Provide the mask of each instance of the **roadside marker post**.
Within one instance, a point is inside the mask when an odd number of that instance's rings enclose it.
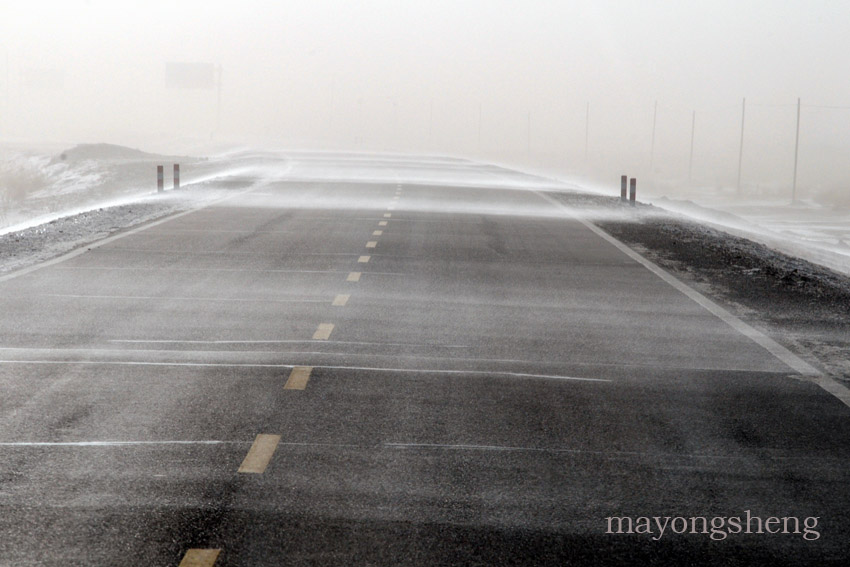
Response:
[[[161,165],[157,165],[157,192],[163,192],[164,188],[164,167]]]
[[[628,177],[625,175],[621,175],[621,190],[620,201],[625,203],[627,199],[627,181]]]
[[[629,197],[631,206],[635,206],[636,200],[636,178],[630,178],[630,195]]]
[[[175,190],[180,188],[180,168],[179,164],[173,164],[173,187]]]

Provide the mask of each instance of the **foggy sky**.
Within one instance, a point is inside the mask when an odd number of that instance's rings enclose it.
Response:
[[[814,189],[842,183],[841,162],[850,150],[850,11],[844,1],[536,1],[346,1],[258,2],[67,0],[61,2],[0,0],[0,141],[113,142],[155,149],[188,141],[268,143],[292,147],[434,152],[485,157],[603,176],[628,168],[670,179],[687,178],[693,111],[696,115],[693,174],[701,183],[730,184],[737,173],[742,99],[747,98],[744,175],[748,183],[786,183],[793,161],[797,97],[802,99],[800,177]],[[164,68],[168,62],[200,62],[222,66],[220,109],[216,91],[167,88]],[[653,149],[652,131],[656,100],[658,105]]]

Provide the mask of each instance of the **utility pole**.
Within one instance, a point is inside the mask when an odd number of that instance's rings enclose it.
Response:
[[[746,104],[746,99],[744,97],[742,107],[741,132],[740,140],[739,153],[739,158],[737,180],[736,189],[739,196],[741,195],[741,184],[742,162],[743,151],[744,135],[745,116]]]
[[[796,132],[795,143],[794,166],[793,174],[792,195],[792,200],[791,198],[792,205],[796,200],[797,172],[798,164],[799,135],[800,131],[800,125],[801,103],[800,98],[798,98],[797,107],[797,115]]]
[[[692,127],[690,149],[689,163],[688,174],[688,179],[689,185],[692,181],[692,173],[693,155],[694,149],[695,127],[695,109],[692,114]]]
[[[657,99],[654,105],[654,110],[652,132],[651,148],[650,165],[650,175],[653,176],[654,162],[654,153],[656,132],[657,110]]]

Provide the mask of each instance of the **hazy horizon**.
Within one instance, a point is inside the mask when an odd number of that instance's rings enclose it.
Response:
[[[428,152],[485,158],[605,178],[625,172],[656,177],[661,184],[687,182],[692,126],[695,112],[694,147],[691,176],[695,185],[729,186],[736,183],[743,97],[747,99],[742,183],[750,188],[791,186],[798,96],[802,101],[798,182],[801,191],[841,191],[844,186],[843,159],[850,150],[850,87],[848,38],[850,13],[840,2],[716,2],[708,3],[582,1],[572,2],[245,2],[241,3],[68,1],[3,2],[0,33],[0,140],[68,143],[105,142],[139,146],[153,151],[188,141],[285,145],[289,147]],[[201,84],[202,88],[179,88],[165,79],[168,63],[197,63],[199,69],[221,70],[220,101],[218,84]]]

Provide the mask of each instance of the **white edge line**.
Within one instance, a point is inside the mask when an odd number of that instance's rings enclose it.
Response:
[[[614,451],[581,449],[562,447],[536,447],[460,444],[438,444],[407,442],[386,442],[374,445],[364,445],[344,443],[298,442],[285,442],[281,441],[277,447],[350,449],[371,451],[376,450],[438,450],[461,451],[512,452],[525,452],[559,454],[596,455],[619,457],[629,457],[703,459],[736,460],[744,458],[734,455],[650,453],[635,451]],[[202,440],[198,441],[90,441],[68,442],[0,442],[0,448],[11,448],[112,447],[143,446],[192,445],[250,445],[253,441],[239,441]],[[772,460],[797,460],[799,457],[773,456]]]
[[[61,263],[81,255],[87,252],[118,240],[138,233],[173,220],[196,212],[214,205],[222,201],[236,197],[251,190],[249,189],[204,204],[181,212],[175,213],[131,229],[87,244],[83,244],[78,248],[52,259],[0,276],[0,282],[6,281],[23,276],[41,269]]]
[[[209,268],[190,268],[168,267],[146,267],[142,266],[136,267],[94,266],[64,266],[57,269],[68,270],[92,270],[109,271],[142,271],[146,272],[157,271],[182,272],[214,272],[237,273],[269,273],[292,274],[330,274],[334,275],[351,273],[349,271],[317,270],[307,270],[243,269]],[[366,272],[372,275],[399,276],[405,276],[410,274],[398,272]]]
[[[463,374],[497,376],[509,376],[525,378],[533,378],[570,381],[613,382],[609,379],[577,377],[554,375],[500,371],[448,370],[444,369],[415,369],[393,368],[367,367],[347,366],[313,365],[314,368],[355,370],[365,371],[386,372],[426,373],[439,374]]]
[[[327,303],[329,299],[295,299],[229,298],[191,297],[167,296],[133,296],[99,295],[61,294],[40,294],[41,297],[84,299],[119,300],[157,300],[166,301],[170,300],[177,301],[198,301],[221,302],[240,302],[287,303]]]
[[[558,206],[568,213],[575,219],[635,261],[642,265],[661,279],[682,293],[736,330],[764,348],[785,364],[800,374],[808,376],[818,376],[822,373],[763,333],[757,330],[736,317],[700,293],[685,284],[652,262],[642,256],[592,223],[573,214],[567,207],[548,196],[537,191],[538,195]]]
[[[25,360],[0,360],[0,364],[33,364],[56,365],[102,365],[125,366],[161,366],[194,367],[238,367],[261,368],[281,368],[290,369],[304,365],[298,364],[229,363],[205,363],[166,361],[108,361],[86,360]],[[312,364],[313,369],[355,370],[360,371],[412,373],[433,374],[506,376],[567,381],[608,382],[613,382],[609,379],[592,378],[498,371],[451,370],[443,369],[392,368],[372,367],[318,365]]]
[[[537,195],[555,205],[602,238],[705,309],[754,342],[764,348],[774,356],[799,374],[810,378],[823,389],[831,394],[850,408],[850,389],[820,371],[763,333],[733,315],[697,291],[682,282],[669,273],[639,254],[592,223],[576,215],[564,204],[539,191],[534,191]]]
[[[205,440],[197,441],[90,441],[68,442],[0,442],[0,447],[53,447],[76,446],[89,447],[133,446],[156,445],[212,445],[235,444],[249,444],[252,442]]]
[[[471,348],[467,345],[448,345],[413,343],[393,343],[358,341],[336,341],[330,340],[324,341],[304,339],[278,340],[187,340],[175,339],[171,340],[163,339],[146,340],[140,339],[111,339],[107,342],[116,343],[145,344],[263,344],[298,344],[303,343],[310,344],[314,343],[321,344],[341,344],[364,345],[387,346],[397,346],[443,348],[462,349]],[[13,347],[0,347],[1,351]]]

